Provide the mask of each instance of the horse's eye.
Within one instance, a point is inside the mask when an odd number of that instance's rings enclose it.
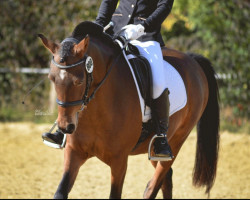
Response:
[[[65,58],[61,57],[63,58],[60,58],[60,63],[61,63],[65,62]]]

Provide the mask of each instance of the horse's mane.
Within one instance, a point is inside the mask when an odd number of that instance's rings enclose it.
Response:
[[[84,21],[77,25],[73,31],[71,37],[78,39],[80,41],[88,35],[96,37],[100,39],[106,44],[110,46],[111,45],[115,47],[117,46],[114,42],[111,36],[103,32],[103,27],[96,23],[88,21]]]

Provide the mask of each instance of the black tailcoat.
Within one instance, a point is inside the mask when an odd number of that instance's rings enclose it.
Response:
[[[111,34],[115,34],[120,31],[123,26],[130,24],[142,24],[145,28],[146,35],[142,36],[139,40],[144,41],[151,41],[149,40],[158,41],[164,47],[164,43],[162,37],[160,33],[161,25],[166,18],[169,14],[172,8],[174,0],[120,0],[118,8],[116,9],[119,0],[103,0],[99,10],[99,12],[95,22],[105,27],[111,20],[114,24],[114,28]]]

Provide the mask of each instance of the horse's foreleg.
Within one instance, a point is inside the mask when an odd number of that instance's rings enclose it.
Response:
[[[157,163],[155,173],[153,177],[149,182],[147,185],[146,189],[144,193],[144,198],[148,199],[152,199],[155,198],[158,193],[158,192],[165,180],[167,172],[169,171],[173,162],[173,161],[169,162],[159,162]]]
[[[164,179],[161,187],[163,195],[163,198],[166,199],[172,199],[172,191],[173,187],[172,178],[173,171],[172,168],[170,168],[166,175]]]
[[[111,168],[111,186],[110,199],[120,199],[121,197],[124,180],[126,174],[127,166],[127,161],[128,157],[124,158],[121,158],[113,160],[112,161],[110,166]]]
[[[163,194],[163,198],[166,199],[172,199],[172,188],[173,190],[172,177],[173,172],[172,168],[170,168],[165,177],[163,180],[161,188]],[[154,167],[155,169],[157,165],[157,162],[155,161],[151,161],[151,163]]]
[[[54,199],[67,199],[68,197],[68,195],[74,183],[78,173],[80,167],[87,159],[87,157],[85,157],[76,152],[75,152],[71,149],[67,148],[69,149],[65,149],[64,158],[64,172],[63,177],[54,196]]]

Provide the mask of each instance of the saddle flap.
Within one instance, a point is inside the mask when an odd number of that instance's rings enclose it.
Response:
[[[152,95],[152,74],[150,65],[147,59],[139,55],[137,55],[130,59],[129,60],[129,61],[133,69],[138,85],[142,96],[145,102],[145,105],[148,105],[146,106],[151,107]]]

